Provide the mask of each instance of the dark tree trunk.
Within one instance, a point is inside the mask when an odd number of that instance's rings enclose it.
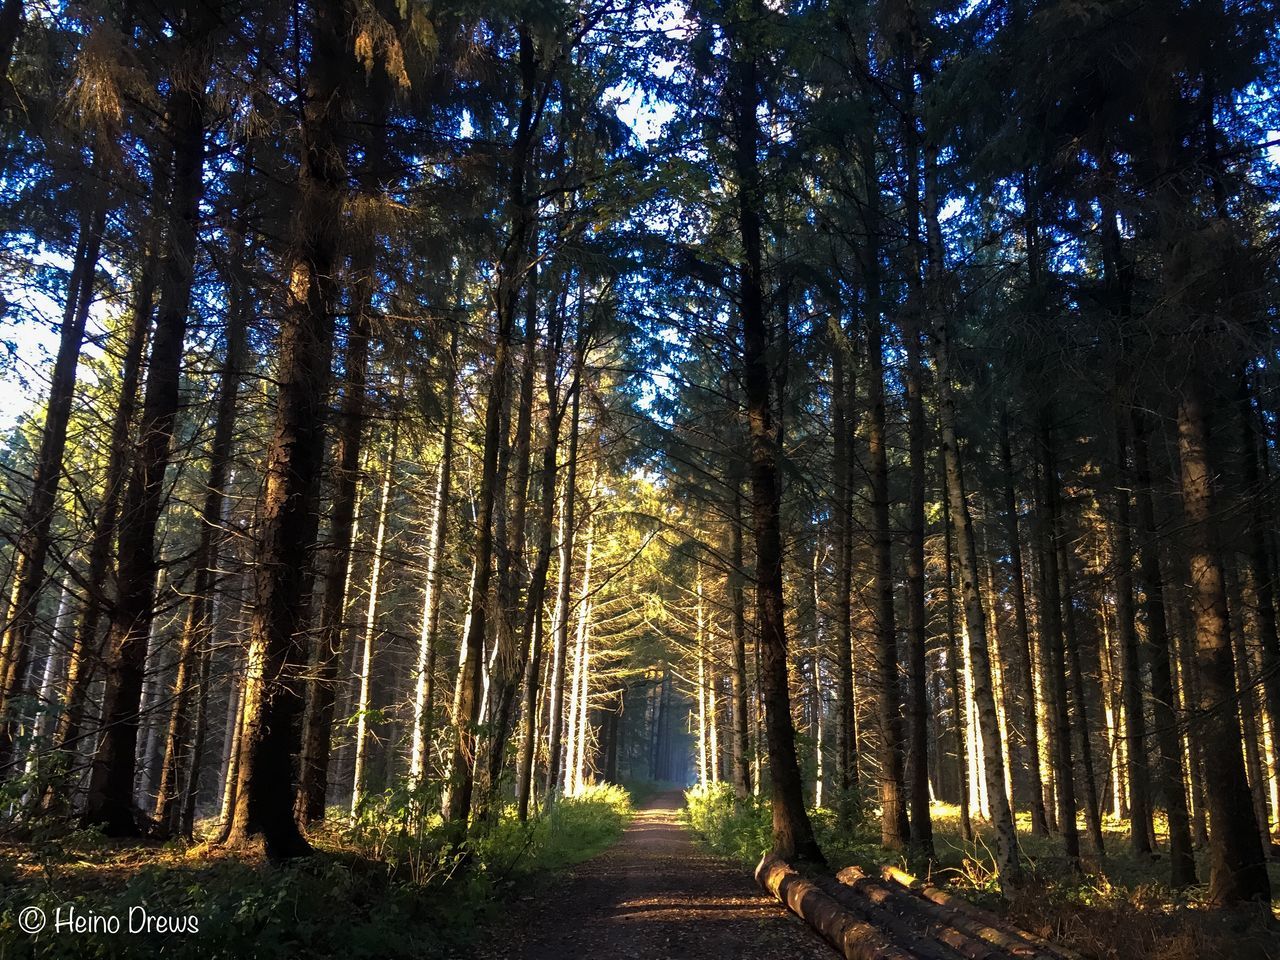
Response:
[[[1136,406],[1130,409],[1133,447],[1133,474],[1140,533],[1140,566],[1145,598],[1147,663],[1150,669],[1154,724],[1161,758],[1157,767],[1157,781],[1165,800],[1170,842],[1170,884],[1176,889],[1196,883],[1196,869],[1187,799],[1186,781],[1172,673],[1172,654],[1164,600],[1164,580],[1161,572],[1146,428],[1144,416]]]
[[[1079,742],[1080,765],[1083,776],[1085,817],[1086,825],[1094,851],[1100,859],[1105,853],[1101,822],[1101,812],[1090,732],[1088,706],[1080,647],[1081,639],[1077,629],[1074,605],[1074,585],[1075,581],[1065,535],[1057,541],[1058,558],[1062,580],[1062,594],[1064,617],[1064,633],[1071,686],[1071,699],[1074,705]],[[1065,534],[1065,518],[1060,518],[1060,531]]]
[[[205,689],[199,678],[208,674],[215,594],[219,587],[219,551],[224,538],[224,505],[231,467],[239,390],[242,378],[251,300],[244,263],[246,225],[243,201],[239,221],[229,232],[232,263],[228,271],[228,319],[224,337],[224,360],[216,404],[214,434],[210,448],[205,500],[201,513],[200,538],[194,559],[195,581],[181,640],[177,670],[171,704],[155,818],[162,833],[170,835],[181,831],[184,794],[181,790],[183,761],[189,745],[192,725],[187,714],[193,683],[203,701]],[[193,761],[188,766],[188,777],[198,780],[199,768]],[[245,170],[252,166],[246,159]]]
[[[337,691],[346,623],[347,574],[350,569],[360,477],[360,461],[366,422],[367,383],[373,314],[372,298],[376,283],[375,245],[366,241],[360,251],[359,262],[353,267],[352,310],[346,333],[342,395],[334,441],[331,470],[333,489],[328,509],[330,525],[312,680],[307,684],[302,733],[302,749],[295,813],[301,827],[324,819]]]
[[[910,838],[904,777],[903,734],[893,591],[894,587],[889,510],[889,486],[885,428],[883,340],[877,284],[871,285],[869,280],[867,316],[869,397],[871,406],[868,434],[872,493],[876,648],[877,698],[880,740],[881,845],[890,849],[901,849]]]
[[[1045,691],[1048,695],[1049,735],[1053,743],[1056,804],[1067,857],[1078,868],[1080,852],[1069,708],[1060,567],[1058,544],[1063,534],[1059,512],[1059,484],[1054,454],[1052,431],[1046,410],[1042,415],[1039,442],[1041,462],[1040,467],[1042,487],[1041,498],[1042,587],[1044,599],[1043,621],[1046,666]]]
[[[447,822],[465,827],[470,813],[477,761],[478,734],[482,689],[482,669],[486,642],[489,593],[495,547],[494,521],[501,492],[498,472],[511,368],[511,344],[515,314],[534,215],[526,194],[535,112],[533,82],[538,67],[532,35],[524,24],[519,30],[519,58],[523,91],[518,122],[511,151],[511,166],[507,203],[511,231],[498,278],[496,333],[492,373],[486,407],[472,584],[454,699],[455,734],[444,813]]]
[[[1252,805],[1241,748],[1242,734],[1235,698],[1236,692],[1224,577],[1213,535],[1215,517],[1208,433],[1196,372],[1184,384],[1178,411],[1178,444],[1181,463],[1181,484],[1189,557],[1195,632],[1195,660],[1198,682],[1205,769],[1205,791],[1210,824],[1210,897],[1216,902],[1226,904],[1244,900],[1270,900],[1271,891],[1261,838]]]
[[[107,603],[106,591],[122,495],[130,464],[131,447],[129,440],[136,408],[143,354],[150,329],[160,262],[158,251],[160,238],[159,217],[152,216],[151,235],[143,250],[143,262],[134,292],[129,330],[121,363],[120,389],[112,420],[107,463],[98,515],[90,540],[85,581],[86,594],[69,656],[63,691],[64,709],[55,732],[55,742],[59,750],[76,752],[79,748],[88,687],[99,658],[99,628]],[[159,188],[155,195],[157,206],[164,196]]]
[[[180,400],[181,367],[189,317],[200,203],[203,194],[204,100],[208,63],[198,51],[193,51],[198,64],[184,83],[174,83],[167,108],[173,147],[173,187],[166,233],[167,254],[161,271],[159,300],[139,432],[138,450],[124,498],[121,516],[117,592],[107,636],[107,675],[102,709],[103,731],[91,770],[84,822],[102,825],[108,834],[127,835],[138,831],[133,799],[136,747],[148,643],[155,611],[156,531],[164,500],[164,482]],[[193,7],[188,10],[185,28],[197,30],[205,15]]]
[[[496,794],[513,722],[516,697],[531,652],[535,620],[540,617],[552,545],[551,535],[554,507],[554,479],[558,421],[548,433],[543,451],[542,520],[539,543],[524,602],[524,617],[520,616],[521,571],[524,559],[532,453],[532,418],[536,375],[537,309],[538,299],[537,266],[529,268],[526,279],[526,303],[521,385],[514,448],[515,470],[510,489],[513,511],[507,531],[504,570],[498,588],[499,639],[496,643],[490,690],[488,777],[489,801]],[[536,251],[531,250],[530,262],[536,261]],[[547,413],[554,414],[554,405]]]
[[[773,815],[773,853],[783,860],[825,864],[805,808],[790,705],[782,565],[781,496],[768,355],[772,329],[766,309],[762,257],[761,210],[763,199],[758,168],[759,135],[757,112],[759,105],[757,67],[749,39],[742,36],[743,23],[733,23],[730,29],[733,60],[732,78],[736,140],[737,204],[743,251],[739,277],[743,344],[743,383],[750,437],[751,513],[756,552],[756,590],[757,624],[761,649]]]
[[[0,10],[0,79],[6,79],[23,23],[23,0],[5,0]]]
[[[1021,694],[1025,711],[1023,720],[1025,725],[1024,745],[1027,757],[1029,784],[1031,788],[1031,828],[1034,835],[1049,836],[1049,829],[1044,800],[1044,787],[1040,763],[1034,672],[1034,660],[1028,614],[1018,503],[1015,490],[1008,411],[1003,409],[1000,422],[1000,448],[1003,479],[1004,515],[1010,560],[1010,576],[1017,641],[1018,664],[1022,682]]]
[[[522,642],[529,650],[524,679],[524,714],[525,726],[516,784],[518,817],[522,823],[527,820],[534,780],[534,762],[537,744],[538,696],[543,655],[543,608],[552,552],[555,511],[555,486],[560,430],[566,406],[559,396],[557,369],[559,354],[563,346],[563,317],[558,304],[553,302],[550,307],[545,368],[546,410],[540,486],[539,538],[534,568],[531,572],[526,604]],[[570,390],[574,397],[573,419],[578,417],[577,395],[581,373],[580,364],[575,363]]]
[[[269,856],[277,860],[311,853],[296,823],[293,759],[301,747],[299,725],[304,702],[300,673],[305,666],[312,557],[319,529],[319,491],[324,459],[325,415],[333,347],[337,244],[346,174],[336,129],[346,95],[342,82],[351,72],[344,43],[349,29],[349,10],[341,2],[314,6],[306,30],[312,53],[301,128],[302,149],[288,303],[279,327],[275,419],[258,511],[259,527],[237,790],[228,841],[236,845],[261,836]]]
[[[1114,555],[1113,560],[1121,668],[1121,681],[1127,740],[1127,776],[1129,787],[1129,809],[1130,843],[1135,854],[1145,857],[1151,854],[1152,813],[1149,782],[1145,710],[1142,687],[1142,665],[1140,660],[1134,601],[1132,526],[1130,495],[1127,484],[1123,480],[1115,489],[1116,519],[1114,527]],[[1123,415],[1117,419],[1117,461],[1122,478],[1127,476],[1128,434]]]

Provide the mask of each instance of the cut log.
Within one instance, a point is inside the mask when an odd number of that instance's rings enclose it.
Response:
[[[874,926],[859,918],[811,880],[807,879],[787,863],[772,855],[765,855],[755,872],[755,878],[762,887],[808,924],[847,960],[917,960],[908,951],[896,947]]]
[[[891,942],[917,960],[1009,960],[1003,955],[969,957],[950,948],[940,937],[936,936],[938,924],[920,911],[911,909],[906,897],[902,897],[904,909],[893,909],[884,902],[876,902],[865,895],[828,877],[812,878],[815,884],[853,914],[855,918],[870,924],[888,937]]]
[[[948,919],[951,924],[1011,952],[1013,948],[1007,944],[1023,943],[1034,947],[1036,952],[1030,956],[1047,958],[1047,960],[1083,960],[1079,955],[1015,925],[991,912],[929,884],[925,883],[896,867],[884,866],[881,871],[884,878],[922,899],[946,910]]]
[[[840,870],[836,880],[853,896],[864,899],[925,928],[927,935],[949,948],[952,953],[968,960],[1042,960],[1045,956],[1037,947],[1023,940],[993,930],[993,936],[983,936],[972,923],[952,909],[941,907],[896,884],[883,882],[869,876],[856,865]]]

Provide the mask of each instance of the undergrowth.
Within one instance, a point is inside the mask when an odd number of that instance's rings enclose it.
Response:
[[[37,843],[27,839],[0,850],[0,959],[80,960],[161,956],[178,960],[273,960],[298,957],[384,960],[457,956],[500,909],[504,898],[536,877],[593,856],[619,836],[631,814],[630,797],[620,786],[602,785],[556,803],[549,814],[520,825],[512,809],[502,809],[474,834],[461,854],[450,850],[436,807],[410,791],[394,790],[366,802],[352,823],[313,836],[315,856],[277,867],[257,856],[178,844],[118,844],[85,830]],[[59,908],[64,919],[72,908],[87,923],[117,917],[121,932],[54,930]],[[182,918],[188,929],[180,933],[127,932],[145,916]],[[47,926],[34,937],[18,929],[18,911],[32,905],[45,911]],[[198,930],[190,932],[187,917],[194,917]]]
[[[874,875],[882,864],[895,864],[984,906],[1007,914],[1022,927],[1097,960],[1280,960],[1280,938],[1269,912],[1256,908],[1227,912],[1209,909],[1204,886],[1173,892],[1163,880],[1168,858],[1141,860],[1129,853],[1124,823],[1108,822],[1106,859],[1086,856],[1082,871],[1071,871],[1062,853],[1060,839],[1031,837],[1028,822],[1020,822],[1019,842],[1029,878],[1009,902],[1000,899],[992,843],[981,828],[972,841],[963,839],[956,808],[936,803],[932,811],[936,857],[928,862],[906,852],[887,851],[879,845],[878,824],[866,804],[857,804],[860,814],[841,826],[834,810],[825,806],[810,811],[815,833],[832,871],[855,863]],[[766,797],[737,798],[727,783],[688,789],[684,817],[689,827],[706,847],[751,869],[771,845],[771,812]],[[1273,867],[1273,888],[1280,892],[1280,872]],[[1207,877],[1209,868],[1202,858],[1200,876]]]

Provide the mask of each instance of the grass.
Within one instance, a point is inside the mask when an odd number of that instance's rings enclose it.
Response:
[[[1087,857],[1082,872],[1071,871],[1057,838],[1031,837],[1029,820],[1019,817],[1019,844],[1030,873],[1027,882],[1007,904],[999,899],[990,841],[982,824],[973,843],[963,840],[957,807],[934,803],[932,813],[937,857],[932,864],[879,847],[877,823],[865,806],[850,829],[840,830],[834,811],[823,807],[810,812],[818,840],[833,869],[856,863],[873,873],[885,862],[900,866],[981,904],[1003,912],[1020,925],[1096,960],[1270,960],[1280,957],[1280,943],[1271,914],[1254,907],[1229,912],[1210,909],[1203,886],[1172,892],[1166,883],[1167,859],[1141,860],[1129,851],[1125,824],[1111,819],[1104,824],[1105,861]],[[768,802],[757,798],[738,803],[726,783],[687,791],[685,820],[706,847],[752,868],[770,845],[771,821]],[[1271,865],[1273,885],[1280,899],[1280,869]],[[1200,876],[1207,877],[1208,867],[1201,853]]]
[[[439,817],[406,807],[404,795],[389,794],[366,806],[354,824],[328,828],[313,837],[317,855],[281,867],[268,864],[261,856],[179,844],[115,843],[85,830],[0,846],[0,960],[154,957],[212,960],[252,957],[263,960],[304,956],[348,960],[429,959],[456,956],[474,942],[513,890],[526,889],[534,878],[595,855],[619,837],[631,814],[631,798],[621,787],[603,785],[557,803],[550,814],[520,825],[511,809],[503,810],[488,830],[474,839],[467,857],[457,857],[442,844]],[[83,919],[118,917],[120,932],[71,933],[52,929],[57,910],[74,907]],[[195,918],[196,933],[127,932],[131,918],[137,926],[142,917]],[[49,920],[45,929],[33,937],[17,928],[18,911],[27,906],[41,907]]]

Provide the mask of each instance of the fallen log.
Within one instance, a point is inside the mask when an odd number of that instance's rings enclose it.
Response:
[[[950,912],[951,922],[965,927],[971,932],[1007,950],[1012,949],[1000,941],[1007,939],[1014,943],[1021,941],[1034,947],[1037,953],[1033,955],[1054,960],[1083,960],[1079,955],[1044,938],[1018,927],[993,913],[916,878],[897,867],[887,865],[881,868],[884,879],[910,891],[918,897]]]
[[[1026,941],[974,923],[956,910],[938,905],[897,884],[884,882],[868,875],[858,866],[849,866],[837,873],[837,881],[858,895],[888,910],[907,916],[914,915],[929,925],[929,935],[968,960],[1052,960],[1037,947]]]
[[[900,887],[868,876],[858,867],[847,867],[836,874],[836,878],[849,894],[870,902],[886,913],[894,914],[924,927],[927,936],[947,947],[951,956],[959,955],[967,960],[1028,960],[1038,960],[1041,955],[1028,943],[1018,943],[1009,938],[1003,942],[983,938],[973,931],[955,924],[950,912]]]
[[[808,924],[847,960],[917,960],[910,953],[892,944],[876,927],[857,916],[812,881],[804,877],[790,865],[773,855],[765,855],[754,873],[757,883]]]
[[[970,957],[952,949],[937,935],[936,924],[921,912],[907,909],[896,910],[884,902],[877,902],[855,890],[824,875],[813,880],[823,892],[827,893],[859,919],[870,924],[889,937],[891,942],[917,960],[1009,960],[1002,955]]]

